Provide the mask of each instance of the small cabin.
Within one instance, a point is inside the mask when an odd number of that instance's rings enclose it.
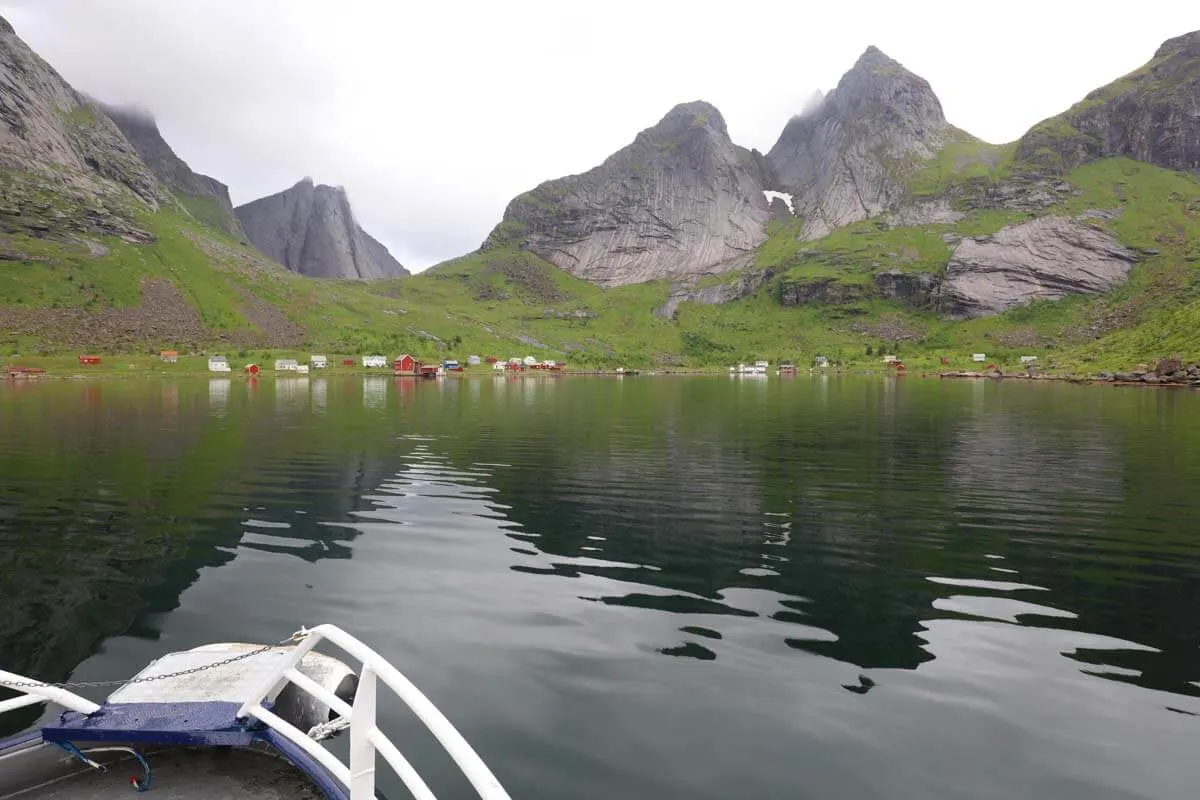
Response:
[[[492,363],[492,367],[494,371],[502,371],[506,370],[509,365],[506,362],[496,361]]]
[[[458,360],[452,359],[448,359],[443,361],[442,366],[447,370],[456,370],[460,368]]]
[[[362,357],[362,366],[365,368],[383,368],[387,366],[387,361],[385,357],[381,355],[370,355]]]
[[[408,354],[404,354],[394,360],[393,365],[394,372],[398,374],[403,373],[412,374],[416,374],[420,365],[413,355]]]
[[[354,359],[348,358],[342,360],[342,365],[346,367],[354,367],[355,363]]]
[[[1038,356],[1020,356],[1020,363],[1025,364],[1035,364],[1038,360]]]
[[[296,372],[299,365],[297,359],[279,359],[275,361],[275,371],[285,371]]]
[[[243,371],[247,374],[251,376],[256,376],[260,373],[261,369],[259,365],[251,363],[245,366]]]
[[[524,365],[531,367],[538,363],[534,357],[530,356],[526,356],[523,360]]]
[[[882,362],[886,364],[890,364],[894,363],[898,361],[898,356],[894,355],[886,355],[882,357]]]
[[[309,365],[305,364],[298,364],[294,370],[298,374],[302,374],[307,375],[310,371]]]
[[[475,355],[469,355],[467,359],[467,364],[470,366],[477,366],[481,364],[481,360],[479,356]]]
[[[80,355],[77,362],[81,365],[99,365],[101,361],[100,357],[95,355]]]
[[[231,368],[225,356],[219,355],[209,356],[208,363],[208,371],[216,373],[226,373],[231,372]]]
[[[827,357],[822,355],[817,355],[814,360],[815,366],[821,368],[827,368],[829,363]]]
[[[314,369],[325,369],[328,365],[328,358],[324,355],[314,354],[310,356],[310,366]]]
[[[177,351],[171,351],[165,350],[160,352],[160,360],[165,363],[177,363],[179,355]]]
[[[974,353],[972,356],[972,361],[978,363],[982,363],[986,361],[986,354],[982,353]]]
[[[491,364],[497,364],[500,360],[496,356],[490,355],[485,358],[486,363]]]

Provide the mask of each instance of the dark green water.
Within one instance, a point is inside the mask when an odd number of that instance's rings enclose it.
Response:
[[[1194,798],[1200,781],[1200,421],[1200,392],[1043,385],[801,377],[797,379],[482,379],[419,384],[370,379],[0,384],[0,666],[48,680],[123,678],[160,653],[211,641],[274,641],[304,623],[337,622],[375,646],[430,695],[478,749],[516,798]],[[384,721],[436,787],[466,797],[448,764],[399,712],[389,709]],[[5,716],[0,735],[34,721]]]

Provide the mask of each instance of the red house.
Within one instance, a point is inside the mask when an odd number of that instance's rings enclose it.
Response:
[[[417,374],[419,363],[412,355],[405,354],[395,359],[393,364],[394,374],[406,374],[413,375]]]
[[[494,364],[498,361],[497,357],[489,355],[485,358],[487,364]]]
[[[99,356],[91,355],[80,355],[78,358],[78,363],[82,365],[96,365],[100,364],[101,360]]]

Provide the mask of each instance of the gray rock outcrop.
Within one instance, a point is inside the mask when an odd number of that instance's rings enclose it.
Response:
[[[656,125],[639,133],[633,142],[587,173],[550,181],[514,199],[482,247],[522,246],[574,275],[609,287],[671,276],[693,275],[726,269],[766,239],[765,227],[772,216],[763,193],[761,158],[731,143],[724,120],[715,107],[701,101],[676,106]]]
[[[150,235],[134,226],[132,204],[157,209],[160,199],[160,185],[115,124],[98,108],[78,92],[18,37],[10,24],[0,18],[0,175],[4,177],[3,207],[0,211],[8,227],[30,229],[39,235],[72,231],[119,235],[132,241],[148,239]],[[52,193],[57,199],[53,203],[45,198]]]
[[[152,171],[159,181],[177,197],[188,211],[202,221],[237,237],[244,235],[235,215],[227,186],[211,177],[194,172],[174,151],[163,137],[152,115],[139,109],[114,107],[96,103],[117,126],[141,159]]]
[[[667,301],[652,311],[655,315],[665,319],[675,320],[680,305],[685,302],[692,302],[704,305],[720,305],[753,295],[768,281],[775,276],[775,270],[768,269],[760,271],[749,271],[743,274],[734,281],[706,286],[698,286],[694,278],[679,283],[673,286]]]
[[[964,238],[956,244],[942,282],[940,302],[943,310],[957,317],[984,316],[1039,299],[1057,299],[1072,294],[1105,292],[1123,282],[1137,259],[1135,253],[1122,245],[1111,235],[1097,228],[1060,217],[1043,217],[1007,227],[988,237]]]
[[[236,208],[235,213],[251,243],[263,253],[289,269],[309,277],[370,279],[408,275],[408,271],[395,260],[384,246],[364,232],[356,223],[347,196],[342,188],[315,184],[306,178],[291,188]]]
[[[1094,91],[1065,113],[1038,124],[1022,137],[1018,145],[1017,156],[1020,161],[1053,171],[1064,171],[1090,160],[1111,156],[1125,156],[1171,169],[1200,173],[1200,30],[1166,41],[1146,65],[1108,85]]]
[[[898,300],[913,308],[921,310],[936,310],[940,303],[942,280],[940,276],[926,272],[905,272],[897,270],[890,270],[873,274],[872,279],[879,294],[885,299]]]
[[[774,188],[793,194],[795,214],[804,220],[802,238],[816,239],[839,227],[880,214],[901,202],[908,194],[902,178],[937,152],[958,133],[946,122],[941,105],[929,84],[878,50],[870,46],[829,95],[812,97],[800,115],[791,119],[766,158]]]

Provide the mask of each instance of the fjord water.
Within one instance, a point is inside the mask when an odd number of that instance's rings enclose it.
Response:
[[[276,641],[301,625],[333,621],[371,643],[423,688],[480,751],[515,798],[1191,798],[1200,772],[1200,392],[1041,384],[801,376],[797,378],[467,379],[420,383],[385,377],[19,383],[0,386],[0,666],[48,680],[124,678],[161,653],[212,641]],[[387,707],[384,724],[445,797],[469,796],[450,764],[397,708]],[[8,714],[0,733],[34,722]]]

